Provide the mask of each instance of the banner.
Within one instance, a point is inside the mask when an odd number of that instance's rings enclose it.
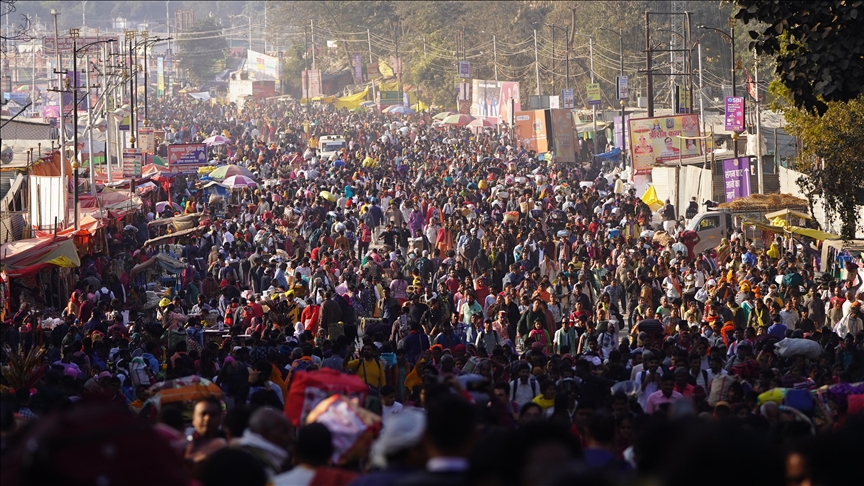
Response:
[[[370,80],[379,78],[380,74],[377,62],[373,63],[368,63],[366,68],[367,72],[367,79]]]
[[[694,114],[663,117],[629,119],[630,142],[634,174],[641,174],[650,173],[652,167],[665,161],[701,155],[701,143],[697,140],[685,140],[681,137],[700,137],[698,115]]]
[[[157,96],[160,97],[164,96],[165,86],[164,71],[164,58],[160,56],[157,59]]]
[[[472,82],[472,96],[470,108],[470,114],[475,117],[489,117],[494,118],[493,122],[498,123],[499,111],[499,98],[501,94],[501,82],[492,80],[480,80],[474,79]]]
[[[131,117],[127,115],[122,118],[118,127],[119,131],[129,131],[130,129],[131,121]]]
[[[629,82],[627,76],[616,76],[616,98],[620,100],[627,100],[629,97]]]
[[[526,150],[532,150],[538,153],[544,153],[548,151],[548,140],[549,132],[546,121],[546,110],[533,110],[531,111],[517,112],[515,116],[515,137],[518,144],[523,145]]]
[[[143,156],[141,148],[124,148],[122,153],[123,161],[123,178],[137,178],[141,177],[141,169]]]
[[[321,70],[302,70],[302,96],[305,98],[312,98],[323,95],[322,91]]]
[[[593,83],[588,85],[587,86],[587,98],[589,106],[596,106],[602,104],[602,94],[599,83]]]
[[[731,131],[744,132],[744,123],[745,101],[743,97],[725,97],[725,131]]]
[[[197,144],[180,144],[168,146],[168,164],[171,172],[175,172],[187,170],[197,170],[198,167],[207,165],[207,158],[206,145],[202,143]]]
[[[359,54],[355,54],[354,56],[353,69],[354,79],[356,84],[359,84],[363,82],[363,67],[362,56]]]
[[[143,126],[139,128],[139,139],[138,137],[139,146],[143,152],[151,154],[155,153],[154,127],[145,127]]]
[[[88,51],[97,51],[102,48],[102,44],[95,44],[82,50],[80,47],[100,41],[114,40],[116,42],[118,38],[116,35],[104,35],[97,37],[78,37],[77,44],[79,50],[79,54]],[[53,36],[42,37],[43,55],[56,55],[55,40]],[[70,37],[58,37],[57,41],[61,53],[68,54],[72,52],[73,46],[73,39]]]
[[[458,61],[458,76],[461,78],[470,78],[471,76],[470,61]]]
[[[521,111],[520,85],[519,82],[508,82],[506,81],[501,83],[501,93],[499,97],[499,118],[501,122],[506,123],[510,126],[514,126],[514,121],[512,117],[515,112]]]
[[[726,202],[730,202],[735,199],[744,197],[748,197],[751,193],[750,172],[750,162],[749,157],[738,157],[740,158],[727,159],[723,160],[724,191]]]
[[[574,93],[573,89],[563,89],[561,97],[562,103],[562,107],[565,109],[571,109],[575,108],[575,102]]]

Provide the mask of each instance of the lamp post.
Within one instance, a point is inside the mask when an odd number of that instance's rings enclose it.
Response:
[[[135,148],[135,130],[136,126],[135,119],[137,116],[135,98],[136,96],[134,84],[135,72],[136,67],[134,63],[133,55],[134,47],[134,40],[136,37],[136,31],[128,30],[124,33],[129,49],[129,86],[130,94],[130,124],[129,128],[130,132],[130,136],[129,140],[131,148]]]
[[[702,25],[698,25],[697,28],[701,29],[710,30],[718,33],[725,39],[729,41],[731,48],[731,69],[730,69],[732,89],[732,96],[736,98],[736,80],[735,67],[736,60],[735,55],[734,32],[734,23],[730,23],[730,32],[727,33],[719,29]],[[734,157],[738,158],[738,150],[737,141],[739,137],[737,131],[732,133]]]
[[[617,31],[610,29],[601,27],[600,30],[611,32],[619,36],[619,63],[620,77],[624,77],[624,61],[623,38],[623,32],[621,28]],[[620,99],[621,111],[621,119],[622,127],[624,122],[626,101],[624,99]],[[622,128],[622,137],[624,132]]]
[[[79,28],[71,28],[69,34],[73,41],[73,80],[72,84],[73,100],[73,148],[72,165],[74,177],[74,227],[76,231],[79,229],[79,175],[78,171],[80,164],[78,157],[78,94],[77,87],[78,83],[77,60],[77,40],[79,37]]]
[[[565,88],[569,88],[570,74],[570,65],[569,61],[570,47],[570,28],[568,24],[565,29],[554,24],[546,24],[552,32],[552,36],[553,78],[553,89],[554,87],[554,33],[556,28],[562,30],[565,34]]]

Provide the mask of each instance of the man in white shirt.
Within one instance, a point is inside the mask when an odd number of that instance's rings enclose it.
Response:
[[[531,374],[530,366],[527,362],[519,365],[517,378],[510,383],[510,397],[512,401],[516,402],[519,408],[532,401],[539,393],[539,386],[535,378]]]
[[[380,393],[382,404],[382,412],[381,416],[383,424],[386,426],[390,418],[402,412],[403,408],[402,403],[396,401],[397,393],[394,387],[390,385],[386,385],[381,388]]]

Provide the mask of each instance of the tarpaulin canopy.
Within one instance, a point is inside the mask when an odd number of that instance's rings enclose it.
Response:
[[[184,230],[196,227],[198,223],[199,218],[203,216],[203,213],[195,213],[193,214],[183,215],[170,218],[164,218],[155,220],[148,223],[148,227],[157,227],[171,224],[176,230]]]
[[[11,277],[19,277],[31,274],[51,265],[66,268],[75,268],[81,265],[76,245],[69,234],[55,238],[51,237],[33,238],[6,243],[0,246],[0,267]]]
[[[366,100],[367,96],[369,92],[369,87],[366,87],[363,91],[355,94],[339,98],[337,98],[333,104],[335,108],[340,109],[342,108],[353,109],[360,106],[360,103]]]
[[[769,213],[764,214],[764,217],[770,221],[776,218],[781,218],[785,219],[789,217],[806,219],[807,220],[812,220],[813,218],[807,214],[802,212],[789,209],[781,209],[783,210],[776,211]]]
[[[599,154],[595,156],[597,158],[613,160],[618,160],[621,156],[622,152],[620,148],[616,148],[611,151]]]
[[[178,274],[187,267],[186,265],[178,260],[174,259],[163,253],[160,253],[155,255],[148,260],[133,267],[130,272],[130,276],[134,276],[155,264],[157,264],[166,271],[173,274]]]
[[[746,226],[752,226],[762,230],[782,234],[786,232],[818,240],[828,240],[839,239],[840,236],[814,229],[798,227],[796,226],[783,226],[769,225],[758,221],[750,220],[744,220],[742,224]]]
[[[144,247],[158,245],[172,238],[175,238],[191,234],[200,231],[204,230],[206,228],[195,227],[197,228],[192,228],[178,231],[174,233],[168,234],[155,238],[148,240],[144,243]]]
[[[79,221],[79,229],[76,233],[74,225],[57,232],[57,236],[70,235],[82,235],[91,236],[95,234],[97,230],[105,226],[104,222],[96,218],[91,214],[84,214]],[[34,234],[38,237],[46,238],[54,236],[53,231],[43,231],[34,229]]]
[[[142,208],[142,200],[136,195],[130,195],[128,191],[120,191],[118,192],[103,192],[94,197],[88,194],[83,194],[79,195],[79,201],[81,209],[88,208],[99,208],[107,210],[129,210]]]

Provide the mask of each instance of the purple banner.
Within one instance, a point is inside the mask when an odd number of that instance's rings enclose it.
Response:
[[[725,131],[731,131],[744,132],[744,122],[745,102],[744,97],[725,97]]]
[[[723,160],[724,186],[724,190],[726,202],[730,202],[735,199],[751,195],[750,170],[750,161],[748,157],[740,157],[736,158]]]

